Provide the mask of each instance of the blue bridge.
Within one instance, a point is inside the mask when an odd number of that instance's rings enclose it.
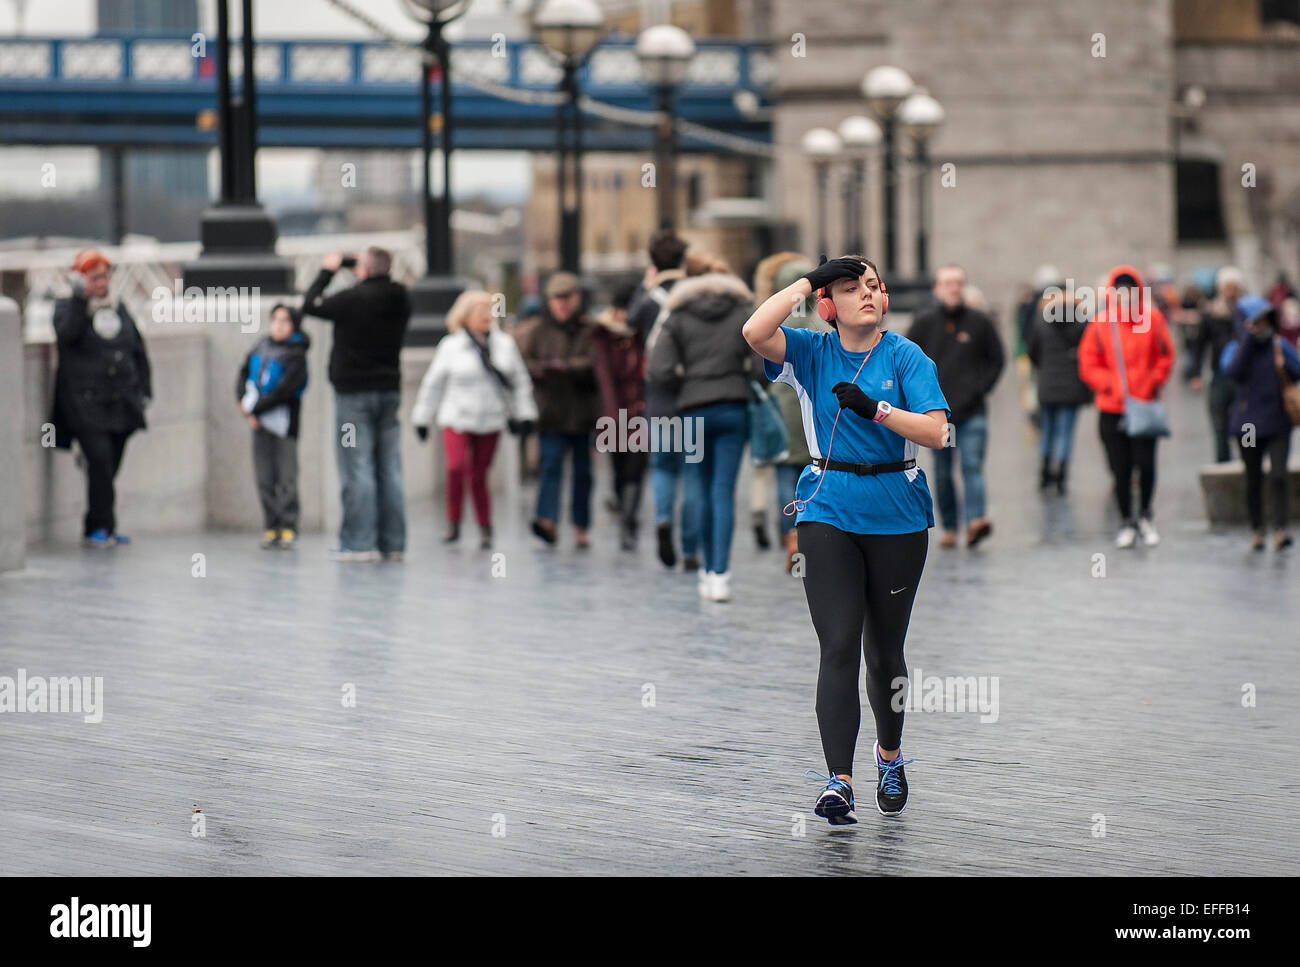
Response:
[[[216,44],[185,36],[96,36],[77,38],[0,37],[0,143],[147,146],[215,146]],[[259,143],[265,146],[368,148],[416,148],[418,143],[420,49],[379,42],[271,40],[256,43],[254,69],[258,84]],[[453,43],[451,67],[456,148],[548,150],[555,146],[555,106],[541,99],[556,90],[561,69],[535,41]],[[761,143],[771,141],[771,126],[763,111],[743,113],[734,101],[738,91],[751,91],[763,109],[774,71],[768,46],[756,43],[700,41],[687,81],[677,90],[676,117]],[[580,72],[581,91],[589,97],[615,108],[653,111],[653,90],[643,81],[632,38],[614,38],[600,45]],[[653,127],[586,114],[584,144],[589,150],[648,151],[655,140]],[[237,41],[231,41],[232,85],[237,93],[242,60]],[[681,139],[682,150],[717,150],[716,146],[687,136]]]

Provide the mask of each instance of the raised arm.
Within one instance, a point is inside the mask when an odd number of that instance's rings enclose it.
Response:
[[[774,294],[762,303],[743,325],[742,332],[747,343],[762,357],[778,365],[783,364],[785,360],[786,342],[784,333],[780,327],[793,310],[794,306],[805,299],[813,291],[807,279],[801,278],[784,289]]]

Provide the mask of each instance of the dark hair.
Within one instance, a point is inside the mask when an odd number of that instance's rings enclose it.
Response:
[[[855,259],[863,262],[871,268],[883,286],[884,281],[875,263],[864,255],[856,253],[851,253],[840,257],[846,258]],[[833,319],[828,322],[834,329],[838,329],[837,321]],[[830,297],[830,289],[834,283],[826,288],[826,296]]]
[[[270,316],[273,320],[276,312],[282,309],[288,312],[292,324],[295,330],[301,328],[301,314],[294,308],[284,303],[277,303],[272,306]]]
[[[681,265],[687,249],[687,244],[671,229],[661,229],[651,236],[648,245],[648,251],[652,262],[657,271],[664,271],[677,268]]]
[[[627,279],[616,284],[611,291],[611,306],[615,309],[627,309],[638,286],[640,280],[634,279]]]

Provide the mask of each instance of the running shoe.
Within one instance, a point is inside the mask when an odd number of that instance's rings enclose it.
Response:
[[[731,596],[730,589],[730,584],[731,572],[715,572],[712,577],[711,600],[717,602],[725,602],[729,601]]]
[[[700,598],[706,600],[712,600],[713,594],[713,572],[702,570],[698,571],[698,578],[697,585]]]
[[[878,744],[874,744],[873,750],[878,770],[878,783],[876,791],[876,802],[878,810],[884,816],[897,815],[903,811],[907,803],[908,789],[905,775],[904,766],[916,760],[902,760],[901,754],[889,763],[881,764]]]
[[[280,545],[280,538],[278,532],[273,529],[264,530],[262,539],[260,543],[261,548],[265,550],[278,549]]]
[[[114,545],[129,545],[132,539],[128,536],[117,532],[113,532],[112,537]]]
[[[279,531],[280,547],[283,549],[292,549],[296,547],[297,543],[297,536],[295,530],[290,528],[283,528]]]
[[[1153,547],[1159,544],[1160,538],[1156,530],[1152,521],[1147,517],[1141,517],[1138,522],[1138,527],[1144,546]]]
[[[83,537],[83,542],[84,546],[94,548],[109,548],[114,546],[114,540],[112,535],[105,529],[99,529]]]
[[[1115,541],[1117,548],[1130,548],[1134,546],[1138,536],[1138,530],[1133,524],[1127,523],[1122,527],[1117,536]]]
[[[1279,551],[1292,545],[1292,538],[1285,532],[1280,532],[1275,535],[1275,550]]]
[[[381,560],[381,556],[378,550],[357,551],[344,548],[335,548],[330,550],[330,555],[333,560],[346,563],[371,563]]]
[[[823,776],[812,770],[805,770],[804,777],[811,780],[825,783],[825,787],[818,799],[814,811],[816,815],[826,819],[832,825],[847,825],[857,823],[855,808],[851,784],[835,776]]]

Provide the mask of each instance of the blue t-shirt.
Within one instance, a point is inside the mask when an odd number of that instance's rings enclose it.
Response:
[[[842,381],[853,381],[866,354],[849,352],[842,347],[838,333],[781,327],[787,344],[783,365],[764,360],[768,381],[785,383],[795,390],[801,407],[804,431],[810,455],[850,463],[883,464],[917,458],[920,446],[895,432],[845,409],[835,425],[841,407],[830,387]],[[795,494],[802,502],[817,494],[797,515],[796,521],[820,521],[854,534],[905,534],[934,527],[932,501],[924,472],[920,467],[866,477],[844,471],[823,471],[809,464],[799,478]],[[936,365],[913,341],[886,329],[855,382],[866,395],[914,413],[949,409],[938,382]],[[833,452],[826,453],[835,424]]]

